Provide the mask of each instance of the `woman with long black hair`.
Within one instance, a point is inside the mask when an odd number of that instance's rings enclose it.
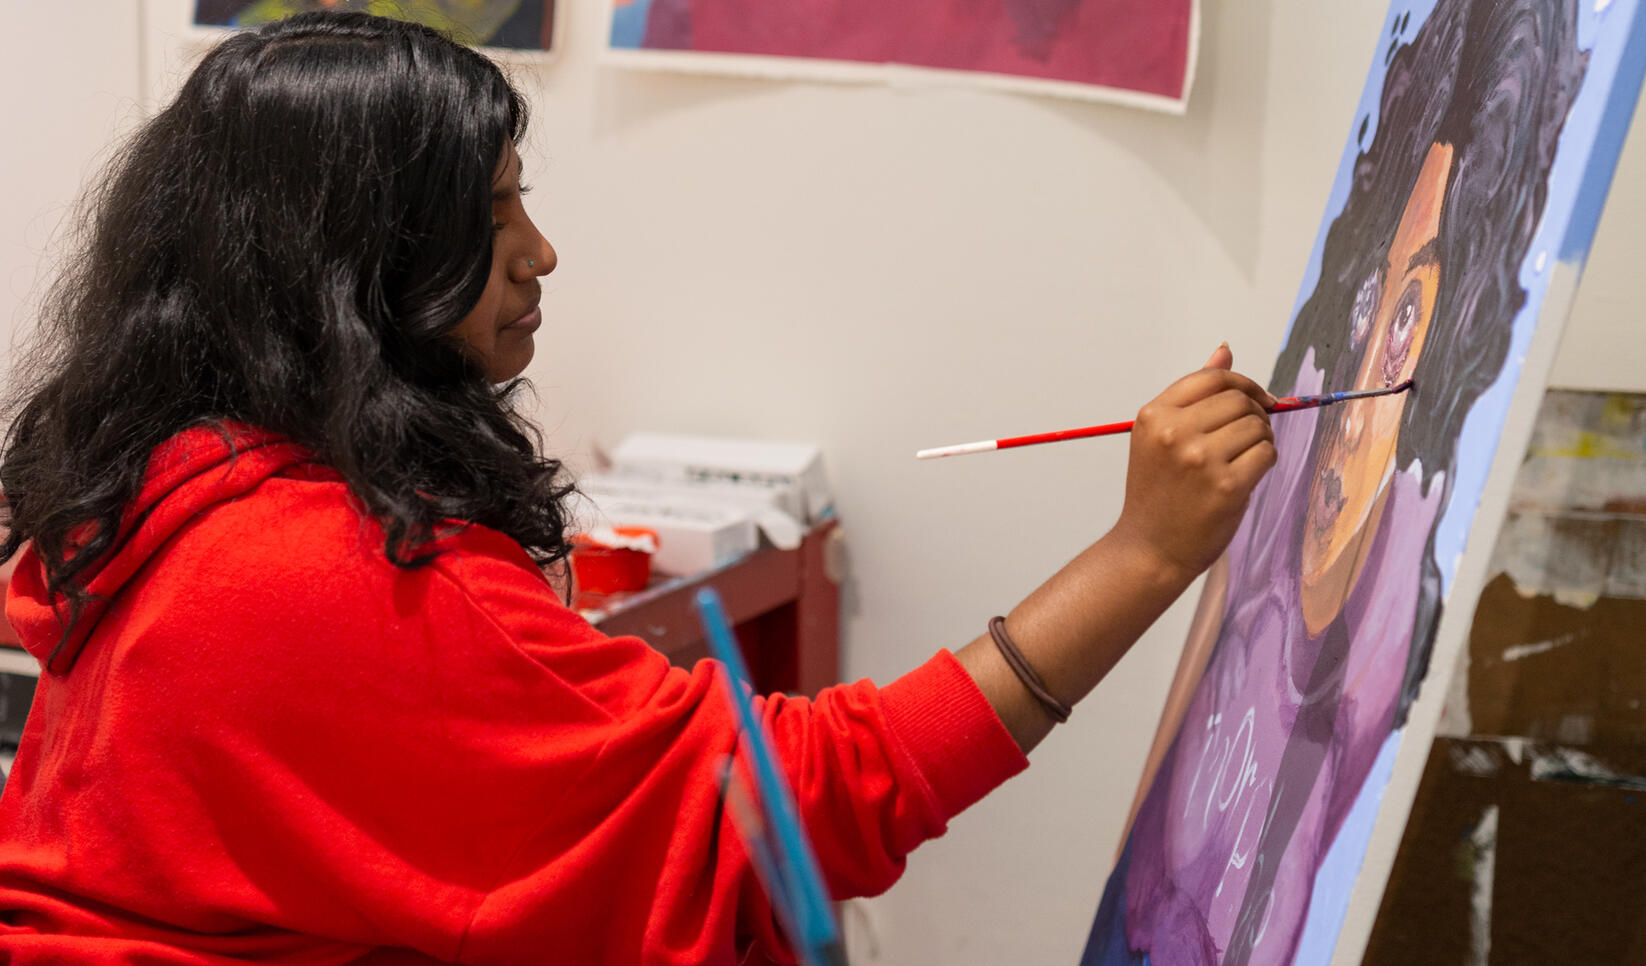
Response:
[[[557,256],[526,214],[517,144],[526,107],[493,63],[424,27],[356,14],[306,14],[225,40],[193,72],[178,97],[141,130],[92,197],[85,245],[47,306],[38,343],[20,367],[0,471],[8,530],[0,556],[19,556],[7,613],[45,669],[0,812],[0,957],[12,962],[376,961],[734,963],[753,943],[780,952],[771,914],[718,799],[717,764],[738,741],[713,661],[678,670],[639,640],[605,638],[559,601],[541,571],[565,556],[569,482],[513,407],[515,380],[532,356],[542,278]],[[1005,778],[1227,543],[1253,486],[1275,459],[1261,388],[1232,372],[1225,348],[1141,412],[1121,521],[992,629],[882,688],[864,682],[760,702],[835,896],[880,892],[895,880],[909,851]]]

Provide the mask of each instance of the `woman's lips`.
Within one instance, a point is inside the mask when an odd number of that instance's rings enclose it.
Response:
[[[503,327],[506,331],[522,331],[528,333],[535,332],[542,323],[542,316],[540,307],[534,307],[527,314]]]

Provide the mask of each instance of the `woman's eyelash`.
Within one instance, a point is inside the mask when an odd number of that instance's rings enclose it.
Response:
[[[523,196],[531,192],[532,187],[525,184],[520,184],[517,192],[519,196]],[[492,227],[494,234],[500,232],[506,227],[505,223],[494,221]]]

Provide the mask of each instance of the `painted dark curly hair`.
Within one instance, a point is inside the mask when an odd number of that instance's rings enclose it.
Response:
[[[1518,276],[1546,203],[1547,179],[1562,127],[1587,71],[1588,55],[1577,48],[1576,5],[1545,0],[1442,0],[1409,43],[1395,48],[1388,66],[1374,139],[1355,159],[1348,199],[1324,238],[1320,279],[1298,313],[1271,384],[1277,392],[1295,385],[1305,353],[1311,348],[1329,387],[1349,384],[1365,350],[1350,340],[1354,302],[1363,281],[1384,262],[1404,206],[1390,201],[1408,194],[1433,143],[1451,144],[1454,154],[1437,239],[1442,270],[1433,326],[1414,374],[1418,389],[1408,401],[1400,432],[1397,467],[1420,462],[1425,484],[1442,471],[1449,499],[1459,435],[1470,408],[1501,372],[1509,350],[1513,320],[1526,301]],[[1402,721],[1426,671],[1441,604],[1441,582],[1431,532],[1423,563],[1417,618],[1397,722]]]

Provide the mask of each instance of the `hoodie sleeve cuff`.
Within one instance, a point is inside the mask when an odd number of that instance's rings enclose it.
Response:
[[[1029,762],[976,684],[949,650],[941,650],[929,661],[881,689],[881,702],[889,726],[931,788],[944,823],[1026,768]]]

